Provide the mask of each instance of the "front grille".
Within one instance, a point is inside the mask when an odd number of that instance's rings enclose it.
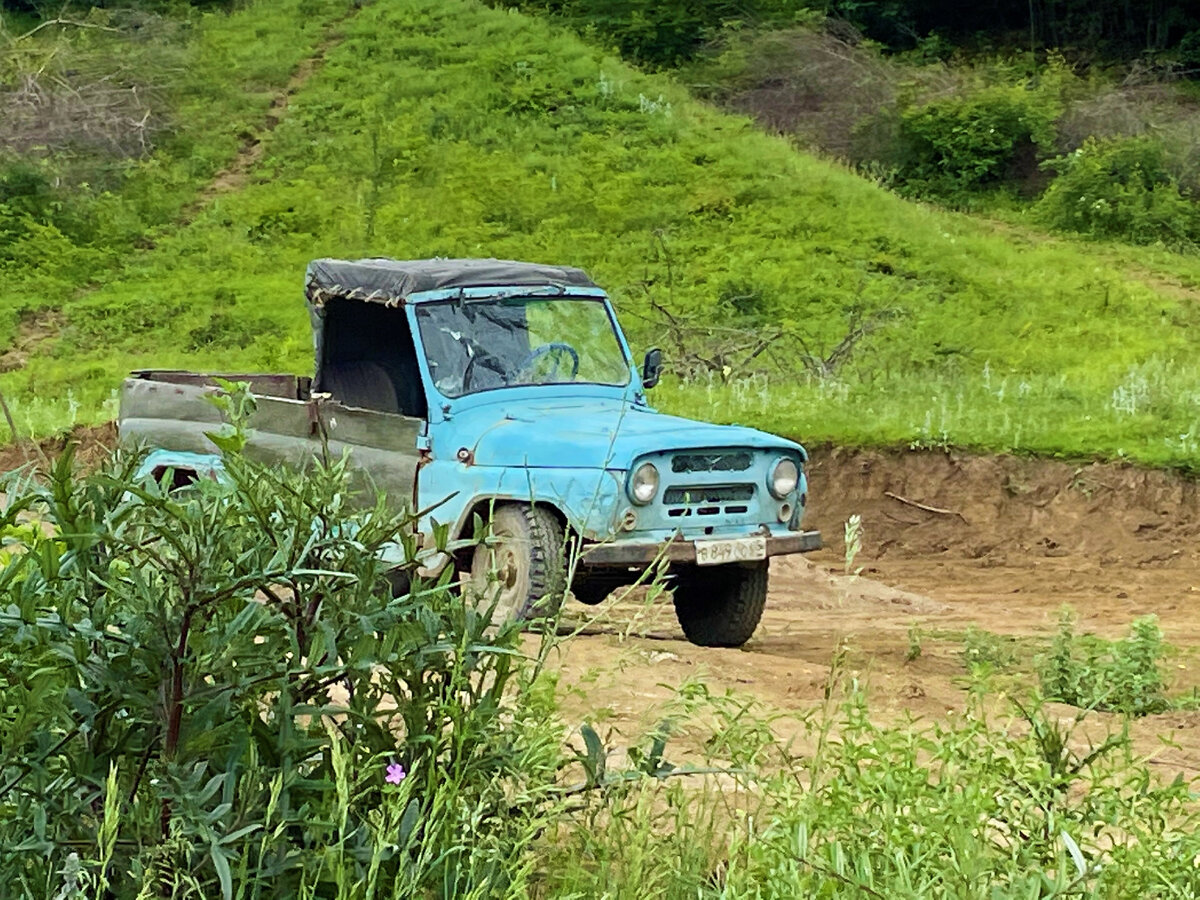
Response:
[[[705,504],[747,501],[753,498],[755,488],[751,485],[702,485],[691,487],[674,487],[665,492],[663,502],[669,506],[681,504]]]
[[[673,487],[664,492],[663,502],[667,509],[667,515],[671,518],[684,518],[692,516],[732,515],[743,514],[749,512],[749,502],[754,498],[755,486],[748,484],[737,485],[699,485],[683,487]]]
[[[673,455],[671,463],[672,472],[679,474],[719,471],[724,472],[746,471],[752,466],[752,454],[744,451],[715,451],[706,453],[684,453]]]

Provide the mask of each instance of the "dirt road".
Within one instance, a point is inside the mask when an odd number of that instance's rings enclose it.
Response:
[[[775,560],[767,610],[756,636],[741,650],[701,649],[684,642],[667,601],[649,605],[639,600],[607,601],[593,629],[605,632],[572,638],[560,653],[567,722],[601,715],[609,727],[629,735],[653,721],[654,707],[688,678],[703,677],[711,688],[740,690],[782,709],[801,709],[819,702],[835,652],[846,647],[848,665],[868,684],[875,716],[889,721],[905,714],[928,719],[954,714],[964,706],[967,675],[962,653],[968,627],[1010,637],[1019,661],[1000,680],[1034,685],[1031,658],[1055,629],[1060,607],[1068,603],[1077,613],[1079,630],[1119,638],[1138,615],[1157,614],[1173,651],[1167,663],[1172,693],[1200,686],[1200,559],[1200,494],[1195,483],[1170,474],[1111,464],[1081,466],[1051,461],[938,453],[828,450],[814,453],[811,522],[824,532],[827,549],[810,557]],[[1173,712],[1141,719],[1133,727],[1135,746],[1168,775],[1200,776],[1200,712]],[[842,529],[851,513],[863,518],[863,549],[852,564],[859,576],[846,577]],[[567,612],[578,619],[596,615],[597,609],[573,605]],[[1117,727],[1117,718],[1097,715],[1093,728]]]

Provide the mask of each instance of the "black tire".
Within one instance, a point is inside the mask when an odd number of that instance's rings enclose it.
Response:
[[[731,564],[702,569],[695,567],[679,572],[673,592],[673,601],[678,621],[688,640],[696,645],[710,647],[740,647],[753,635],[760,621],[767,596],[769,562],[765,561],[745,564]]]
[[[384,573],[383,579],[390,597],[394,599],[405,596],[411,592],[411,572],[404,568],[393,568]]]
[[[475,547],[470,563],[469,589],[482,609],[493,609],[493,621],[497,623],[512,619],[523,620],[554,616],[561,605],[566,588],[566,572],[563,529],[555,515],[547,509],[519,504],[504,504],[493,509],[490,527],[491,540]]]

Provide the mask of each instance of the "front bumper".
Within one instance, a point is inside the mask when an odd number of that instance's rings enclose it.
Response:
[[[580,557],[580,564],[586,567],[612,567],[646,565],[662,559],[672,563],[696,563],[695,541],[680,539],[668,541],[621,541],[597,544],[584,549]],[[815,551],[823,548],[820,533],[816,531],[766,537],[766,553],[767,557]]]

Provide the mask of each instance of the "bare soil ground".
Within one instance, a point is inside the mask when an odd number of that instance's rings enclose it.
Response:
[[[925,451],[915,452],[821,448],[813,452],[808,526],[821,529],[827,548],[813,555],[774,560],[767,609],[755,637],[741,650],[698,648],[684,641],[667,596],[650,603],[638,592],[591,607],[569,602],[566,619],[588,627],[556,650],[566,722],[603,721],[604,728],[631,739],[656,722],[657,709],[684,681],[701,676],[713,691],[735,690],[782,710],[805,710],[821,702],[834,656],[844,647],[850,672],[866,683],[879,721],[944,719],[964,709],[968,679],[961,655],[968,627],[1017,638],[1019,663],[996,680],[999,690],[1034,685],[1031,658],[1053,632],[1063,603],[1075,609],[1079,630],[1117,639],[1139,615],[1156,614],[1174,651],[1168,660],[1171,693],[1185,693],[1200,685],[1200,483],[1170,473],[1117,464],[1091,464]],[[1166,778],[1200,776],[1200,711],[1176,711],[1137,720],[1131,727],[1135,745]],[[115,442],[115,427],[76,428],[68,438],[0,450],[0,472],[61,451],[67,439],[78,441],[80,463],[93,466]],[[859,574],[846,576],[842,528],[851,514],[862,516],[863,549],[852,564]],[[1121,725],[1117,717],[1094,713],[1079,737],[1090,740]],[[921,654],[910,660],[910,631],[920,633]],[[1060,714],[1067,720],[1076,712],[1065,705]]]
[[[875,716],[886,722],[909,716],[927,720],[954,715],[965,706],[967,675],[961,655],[967,627],[1018,637],[1020,663],[998,679],[999,688],[1036,684],[1031,658],[1055,629],[1061,605],[1074,607],[1079,629],[1116,639],[1138,615],[1156,614],[1174,651],[1168,660],[1171,691],[1184,693],[1199,683],[1200,606],[1200,491],[1196,483],[1172,474],[1113,464],[1076,465],[1054,461],[930,452],[825,450],[813,453],[810,524],[821,529],[828,549],[804,558],[775,559],[767,609],[757,635],[741,650],[708,650],[685,643],[666,598],[650,606],[633,596],[595,609],[572,604],[567,614],[576,619],[601,618],[560,650],[567,722],[582,721],[601,709],[607,727],[630,737],[655,721],[653,708],[688,678],[703,677],[711,689],[747,692],[780,709],[804,709],[820,703],[834,655],[845,646],[849,666],[868,686]],[[1137,720],[1132,729],[1135,745],[1167,778],[1200,776],[1200,712],[1173,712]],[[858,577],[845,576],[843,526],[852,513],[863,517],[863,549],[854,562]],[[1118,717],[1095,714],[1079,736],[1088,739],[1120,726]],[[921,654],[909,660],[910,628],[920,633]],[[1061,707],[1065,719],[1076,711]]]
[[[75,457],[77,464],[90,468],[97,466],[111,451],[117,442],[116,423],[111,422],[96,426],[76,426],[66,434],[41,440],[35,443],[25,440],[0,446],[0,472],[7,472],[31,464],[41,464],[45,461],[56,459],[70,442],[76,444]]]

